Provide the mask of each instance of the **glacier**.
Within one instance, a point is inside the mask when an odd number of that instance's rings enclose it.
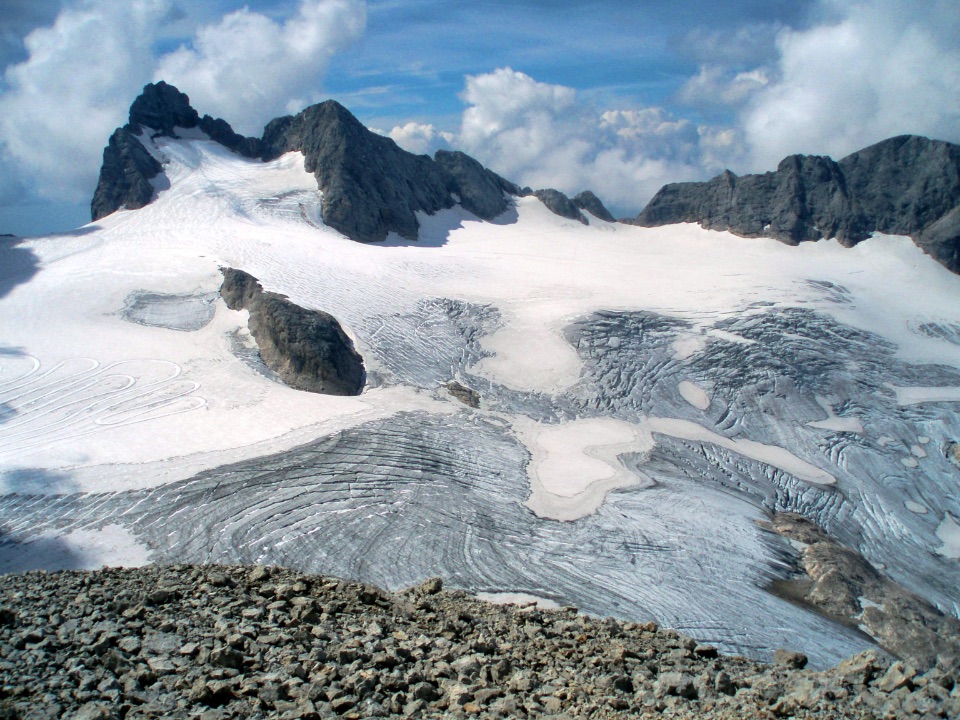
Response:
[[[435,574],[475,594],[521,593],[603,615],[657,621],[729,651],[763,658],[788,645],[824,666],[874,644],[866,633],[823,617],[770,591],[795,571],[798,549],[764,524],[773,512],[798,512],[947,614],[960,611],[960,575],[956,547],[960,476],[947,450],[960,436],[960,313],[957,278],[904,237],[877,235],[849,249],[830,239],[793,246],[683,224],[649,228],[609,222],[584,211],[588,224],[554,215],[535,196],[509,197],[508,210],[490,223],[459,207],[419,216],[419,242],[391,233],[384,243],[358,244],[323,224],[318,186],[297,151],[266,163],[241,157],[195,131],[185,138],[140,137],[164,171],[153,202],[137,210],[122,210],[67,234],[23,239],[15,248],[26,271],[4,279],[0,310],[0,571],[147,562],[273,563],[400,588]],[[238,268],[299,305],[337,317],[364,360],[368,383],[358,396],[327,396],[286,388],[259,359],[242,311],[230,311],[218,297],[222,267]],[[462,401],[451,383],[477,394],[479,408]]]

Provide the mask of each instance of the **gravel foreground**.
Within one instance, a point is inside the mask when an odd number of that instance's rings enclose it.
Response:
[[[957,718],[960,714],[957,659],[940,658],[936,667],[923,672],[870,650],[821,673],[803,668],[807,659],[798,653],[778,650],[773,666],[718,653],[716,649],[657,626],[588,617],[571,608],[549,611],[532,606],[485,604],[461,591],[444,591],[438,578],[398,593],[277,568],[178,565],[0,576],[0,718],[203,718],[365,718],[369,717],[590,718]]]

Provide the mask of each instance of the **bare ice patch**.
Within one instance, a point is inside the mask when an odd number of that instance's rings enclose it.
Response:
[[[864,429],[862,423],[859,418],[853,417],[841,417],[836,415],[833,405],[836,401],[836,398],[831,398],[819,396],[815,396],[815,399],[820,406],[827,414],[828,418],[824,420],[805,423],[807,426],[816,428],[829,430],[835,432],[848,432],[860,434],[864,434]]]
[[[528,470],[532,493],[526,504],[537,516],[560,520],[573,520],[594,513],[612,489],[638,484],[642,479],[621,464],[617,457],[622,453],[647,451],[653,448],[652,436],[637,425],[607,418],[595,418],[554,425],[542,425],[524,420],[515,424],[532,456]]]
[[[532,456],[527,470],[532,492],[526,504],[537,516],[562,521],[575,520],[594,513],[612,490],[639,484],[654,485],[653,481],[636,468],[629,470],[618,459],[623,453],[648,453],[655,445],[654,433],[684,440],[711,443],[750,459],[770,465],[813,485],[833,485],[837,481],[833,475],[799,458],[783,448],[749,440],[734,440],[715,433],[691,421],[668,418],[644,418],[637,424],[606,418],[582,419],[556,425],[544,425],[517,417],[513,425]]]
[[[188,332],[200,330],[210,322],[216,310],[215,301],[219,297],[219,293],[187,294],[167,294],[152,292],[136,292],[127,297],[125,306],[120,315],[128,321],[148,326]]]
[[[516,390],[528,390],[548,392],[558,392],[574,384],[579,378],[581,363],[576,351],[563,337],[561,332],[537,322],[509,323],[493,333],[482,338],[481,347],[492,355],[484,358],[471,368],[472,372]]]
[[[929,511],[927,507],[919,503],[909,500],[904,502],[905,507],[911,512],[919,515],[923,515],[928,513]]]
[[[960,387],[903,387],[887,384],[887,387],[895,392],[898,405],[902,406],[936,402],[960,402]]]
[[[686,360],[700,352],[706,347],[706,338],[702,335],[683,335],[672,342],[671,347],[675,358],[679,360]]]

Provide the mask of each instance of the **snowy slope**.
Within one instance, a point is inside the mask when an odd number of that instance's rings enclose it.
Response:
[[[195,139],[144,141],[162,162],[169,185],[143,210],[121,211],[72,233],[28,240],[40,270],[0,298],[0,570],[144,561],[278,562],[398,587],[436,573],[471,591],[529,593],[598,613],[659,620],[727,649],[765,657],[780,645],[801,646],[818,662],[828,662],[866,645],[869,639],[780,599],[763,589],[783,574],[793,548],[756,524],[774,509],[804,513],[908,587],[953,613],[960,602],[955,521],[960,515],[957,472],[942,449],[960,436],[960,284],[907,238],[878,236],[849,250],[830,240],[795,247],[682,225],[648,229],[590,219],[590,226],[554,216],[534,197],[521,198],[497,223],[483,223],[459,208],[421,218],[421,241],[360,245],[321,225],[317,184],[296,152],[269,163],[246,160],[195,134]],[[217,295],[221,266],[242,269],[298,304],[337,316],[365,359],[369,386],[357,397],[323,396],[286,389],[258,360],[241,312],[229,311]],[[455,380],[481,394],[479,410],[462,405],[445,387]]]

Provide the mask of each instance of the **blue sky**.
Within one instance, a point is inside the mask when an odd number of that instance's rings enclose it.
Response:
[[[705,179],[728,167],[739,173],[772,169],[788,153],[843,155],[892,135],[913,132],[960,143],[960,5],[953,0],[744,0],[740,2],[685,0],[632,2],[543,0],[444,2],[437,0],[290,0],[192,3],[170,0],[5,0],[0,16],[0,231],[25,234],[68,229],[86,222],[103,146],[143,84],[163,77],[188,93],[199,112],[223,117],[244,133],[257,134],[268,119],[329,97],[340,100],[366,124],[416,153],[449,146],[467,151],[508,178],[535,187],[555,187],[569,193],[592,188],[619,215],[635,215],[664,182]]]

